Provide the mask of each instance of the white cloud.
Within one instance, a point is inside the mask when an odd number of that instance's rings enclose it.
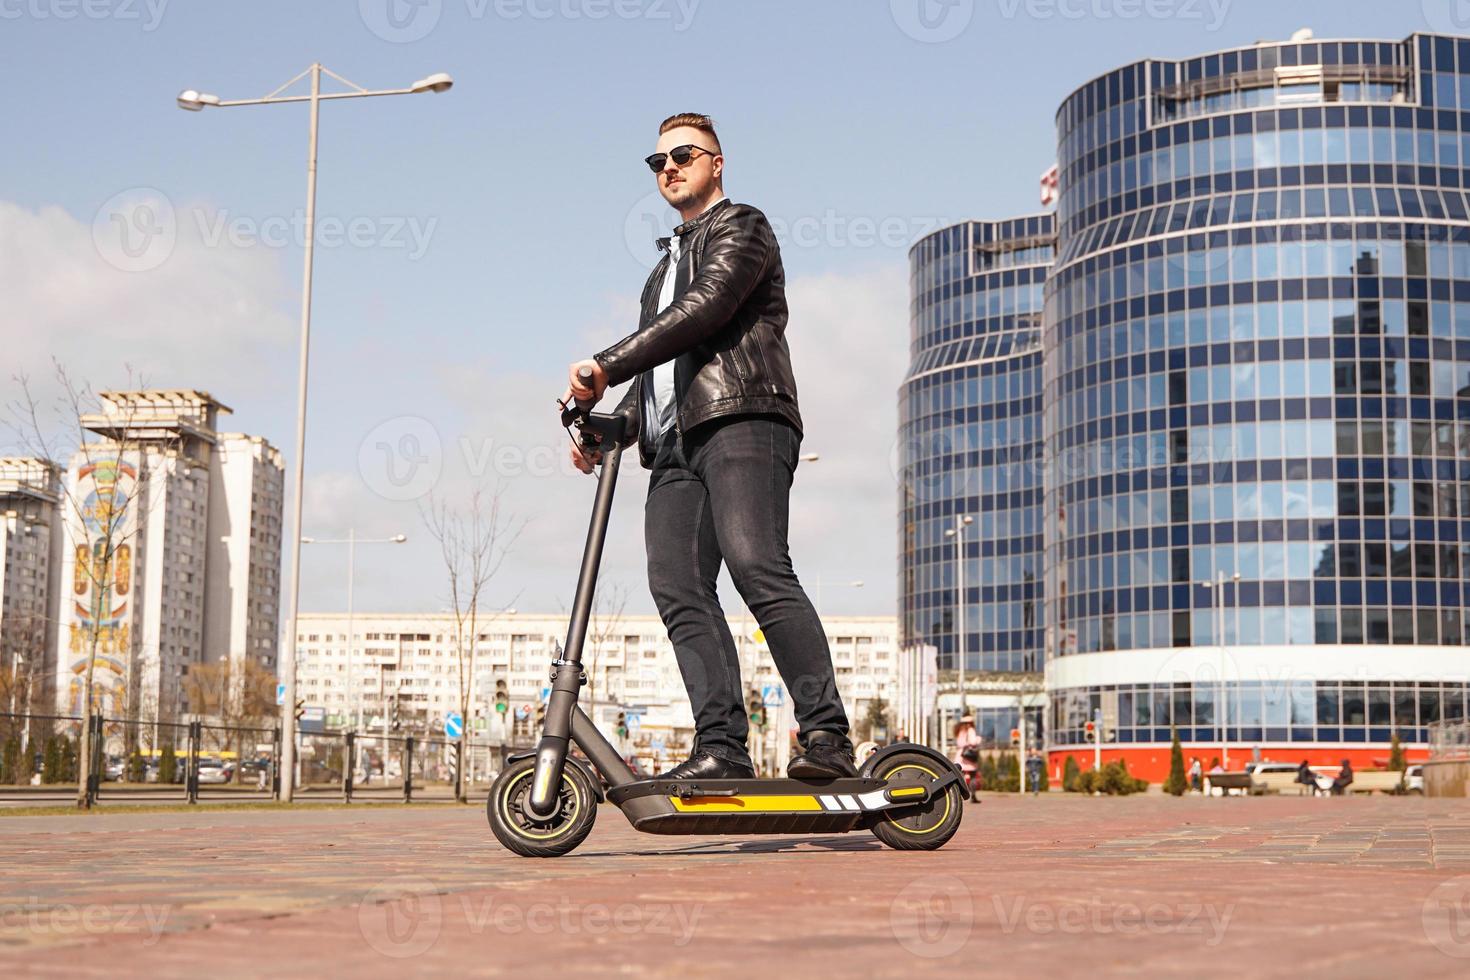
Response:
[[[30,375],[42,401],[50,401],[53,358],[61,362],[76,379],[99,388],[128,383],[127,366],[151,386],[201,388],[230,403],[233,397],[272,388],[289,389],[294,377],[281,377],[280,365],[295,335],[294,289],[282,278],[278,251],[205,244],[194,221],[175,219],[173,206],[161,192],[140,188],[104,201],[91,225],[54,206],[34,210],[0,200],[0,365],[0,386],[13,393],[13,375]]]

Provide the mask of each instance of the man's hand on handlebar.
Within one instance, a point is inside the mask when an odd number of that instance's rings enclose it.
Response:
[[[585,474],[593,474],[595,466],[602,464],[602,454],[601,449],[584,449],[574,442],[570,447],[571,462],[577,469]],[[596,437],[600,443],[600,437]]]
[[[582,408],[591,408],[604,394],[608,385],[608,379],[605,371],[593,358],[571,363],[569,367],[569,386],[562,400],[566,403],[575,400]],[[590,384],[581,374],[590,370]]]

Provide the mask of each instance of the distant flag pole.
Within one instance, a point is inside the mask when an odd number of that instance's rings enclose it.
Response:
[[[1048,206],[1054,204],[1058,195],[1058,166],[1054,164],[1040,176],[1040,198],[1042,206]]]

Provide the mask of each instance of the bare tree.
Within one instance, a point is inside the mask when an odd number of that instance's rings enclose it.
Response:
[[[52,361],[58,390],[53,412],[44,413],[26,375],[13,376],[21,392],[20,400],[11,404],[9,423],[27,453],[46,459],[75,459],[76,478],[64,477],[61,482],[63,527],[69,527],[77,539],[73,554],[73,578],[67,594],[70,602],[85,594],[88,601],[80,624],[71,625],[71,652],[86,654],[79,695],[82,716],[77,794],[78,808],[90,808],[88,785],[93,748],[91,727],[84,719],[103,708],[94,683],[99,652],[114,652],[126,658],[130,674],[135,644],[129,624],[115,622],[113,600],[128,595],[133,577],[134,539],[144,526],[143,511],[150,504],[149,482],[178,448],[178,437],[154,432],[145,439],[139,437],[137,402],[129,399],[107,399],[71,377],[61,362]],[[42,420],[47,413],[56,416],[55,427]],[[135,380],[129,370],[129,389]]]
[[[597,683],[599,672],[599,662],[604,646],[614,638],[620,635],[629,592],[621,583],[598,584],[594,597],[588,633],[590,643],[588,671],[588,711],[590,715],[596,704]]]
[[[217,662],[193,666],[183,680],[183,692],[191,713],[205,717],[219,724],[212,740],[216,748],[228,751],[245,744],[240,729],[261,727],[265,721],[276,713],[275,698],[276,676],[253,659],[244,659],[237,665],[226,658]]]
[[[467,742],[472,727],[477,644],[480,625],[494,620],[504,610],[482,608],[486,590],[526,523],[502,512],[503,484],[488,493],[482,485],[472,488],[466,506],[459,510],[431,493],[419,512],[430,534],[439,543],[448,579],[448,600],[454,617],[459,702],[466,729],[462,739]],[[468,753],[462,754],[455,790],[457,800],[464,803],[468,794]],[[506,604],[506,608],[515,602],[515,596]]]

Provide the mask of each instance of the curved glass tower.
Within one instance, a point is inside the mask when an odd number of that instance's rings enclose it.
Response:
[[[900,503],[901,643],[935,646],[943,678],[955,677],[963,647],[967,683],[981,693],[967,698],[982,738],[1006,742],[1018,718],[1018,693],[1026,686],[1013,675],[1041,670],[1041,317],[1045,272],[1054,257],[1054,217],[1049,213],[998,221],[960,223],[924,237],[911,249],[911,366],[900,393]],[[960,583],[955,536],[945,536],[967,515],[959,546],[963,549],[966,620],[961,634],[955,614]],[[952,722],[958,697],[941,697],[941,715]]]
[[[1082,749],[1086,720],[1102,719],[1105,757],[1124,753],[1135,770],[1156,779],[1166,774],[1171,728],[1206,765],[1225,750],[1234,769],[1254,754],[1286,761],[1382,763],[1392,737],[1423,744],[1427,723],[1465,716],[1470,560],[1470,193],[1470,40],[1416,34],[1405,41],[1320,41],[1258,45],[1175,62],[1141,61],[1096,78],[1068,97],[1058,112],[1059,254],[1046,288],[1045,644],[1051,750]]]

